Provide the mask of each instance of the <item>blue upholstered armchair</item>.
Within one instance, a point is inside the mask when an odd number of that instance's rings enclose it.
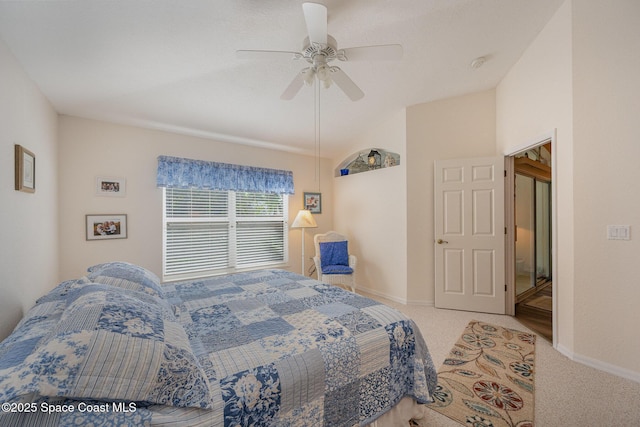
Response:
[[[330,231],[324,234],[318,234],[314,235],[315,255],[313,258],[318,276],[318,280],[326,283],[335,285],[337,284],[348,286],[354,293],[356,286],[356,267],[357,259],[355,255],[349,254],[347,237],[334,231]]]

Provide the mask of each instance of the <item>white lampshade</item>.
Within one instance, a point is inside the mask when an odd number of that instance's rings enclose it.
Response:
[[[290,228],[316,228],[317,224],[310,211],[304,209],[299,211]]]

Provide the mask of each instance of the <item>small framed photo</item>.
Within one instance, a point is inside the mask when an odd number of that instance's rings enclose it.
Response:
[[[304,192],[304,208],[309,210],[312,214],[319,214],[322,212],[321,199],[321,193]]]
[[[32,193],[35,193],[35,175],[36,171],[35,160],[35,156],[32,152],[17,144],[15,146],[15,190]]]
[[[127,238],[127,214],[113,214],[111,215],[86,215],[86,240],[99,240],[122,239]]]
[[[126,182],[125,178],[119,177],[111,177],[98,176],[96,179],[96,193],[98,196],[117,197],[124,197],[126,194]]]

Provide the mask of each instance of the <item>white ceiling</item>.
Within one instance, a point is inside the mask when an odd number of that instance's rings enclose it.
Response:
[[[305,86],[293,101],[282,101],[280,95],[305,63],[276,56],[273,60],[240,60],[235,55],[237,49],[300,50],[307,33],[300,0],[84,0],[0,1],[0,37],[59,113],[187,133],[227,141],[263,145],[297,152],[314,153],[314,89]],[[346,62],[338,64],[364,92],[366,97],[353,103],[335,86],[321,92],[321,147],[323,156],[338,152],[341,144],[403,107],[495,87],[564,0],[317,0],[328,7],[328,32],[337,40],[338,48],[383,44],[403,44],[404,55],[401,61],[376,61]],[[479,69],[470,68],[471,60],[484,55],[488,61]]]

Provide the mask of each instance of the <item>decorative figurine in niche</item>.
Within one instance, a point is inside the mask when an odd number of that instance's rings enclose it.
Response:
[[[368,157],[368,164],[370,169],[376,169],[381,167],[381,156],[380,152],[374,149],[373,149],[369,152]]]
[[[384,167],[389,167],[396,166],[396,159],[390,154],[386,154],[384,162]]]

